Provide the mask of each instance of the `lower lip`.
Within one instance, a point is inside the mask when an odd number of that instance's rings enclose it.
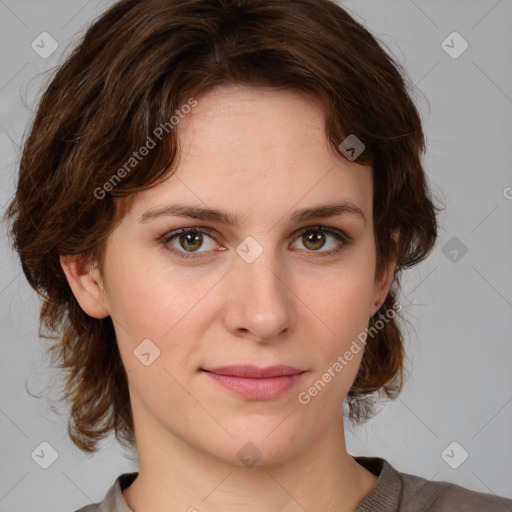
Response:
[[[211,372],[202,371],[208,375],[208,376],[223,386],[237,394],[253,400],[267,400],[275,398],[279,396],[295,386],[304,374],[304,372],[298,374],[265,378],[249,378],[216,374]]]

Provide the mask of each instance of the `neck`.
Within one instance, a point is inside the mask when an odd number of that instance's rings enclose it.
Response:
[[[242,465],[237,461],[225,460],[188,443],[178,437],[171,436],[168,430],[159,430],[157,425],[136,430],[137,446],[139,457],[139,476],[123,493],[126,502],[134,511],[149,510],[153,512],[164,512],[206,510],[210,512],[233,512],[242,509],[248,512],[291,512],[309,510],[322,510],[326,512],[353,511],[375,484],[378,478],[357,463],[346,451],[342,414],[314,443],[296,455],[282,460],[260,461],[251,467]]]

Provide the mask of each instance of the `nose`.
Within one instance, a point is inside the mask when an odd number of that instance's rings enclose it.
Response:
[[[252,263],[246,262],[243,258],[237,257],[226,284],[229,290],[224,317],[225,326],[229,332],[235,336],[250,338],[260,341],[270,341],[293,331],[297,321],[297,296],[294,292],[291,273],[286,271],[284,264],[278,264],[277,259],[271,251],[265,251]]]

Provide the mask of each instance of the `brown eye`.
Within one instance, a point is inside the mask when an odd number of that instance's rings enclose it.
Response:
[[[350,238],[342,232],[336,229],[319,226],[314,226],[303,229],[299,234],[299,238],[306,251],[312,253],[316,252],[315,256],[325,256],[334,255],[350,244]],[[326,248],[328,250],[320,250]]]
[[[320,231],[317,231],[302,235],[302,240],[305,246],[312,250],[316,250],[320,249],[324,246],[326,238],[324,234],[323,235]]]
[[[209,230],[205,228],[183,228],[169,233],[160,238],[161,243],[171,252],[181,258],[199,258],[207,256],[207,253],[216,247],[217,243],[213,238],[213,233]]]
[[[180,234],[178,239],[180,246],[184,249],[188,251],[189,250],[193,251],[197,250],[201,246],[203,242],[203,238],[201,233],[190,233]]]

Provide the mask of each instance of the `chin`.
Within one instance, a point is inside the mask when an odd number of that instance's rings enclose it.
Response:
[[[239,432],[227,429],[232,436],[227,439],[227,443],[218,455],[228,463],[246,467],[278,465],[285,462],[304,451],[308,439],[297,439],[303,432],[292,432],[289,427],[285,428],[282,416],[278,421],[274,418],[272,422],[272,427],[268,428],[269,421],[260,422],[251,419],[243,425],[238,424]],[[219,452],[218,445],[211,450]]]

